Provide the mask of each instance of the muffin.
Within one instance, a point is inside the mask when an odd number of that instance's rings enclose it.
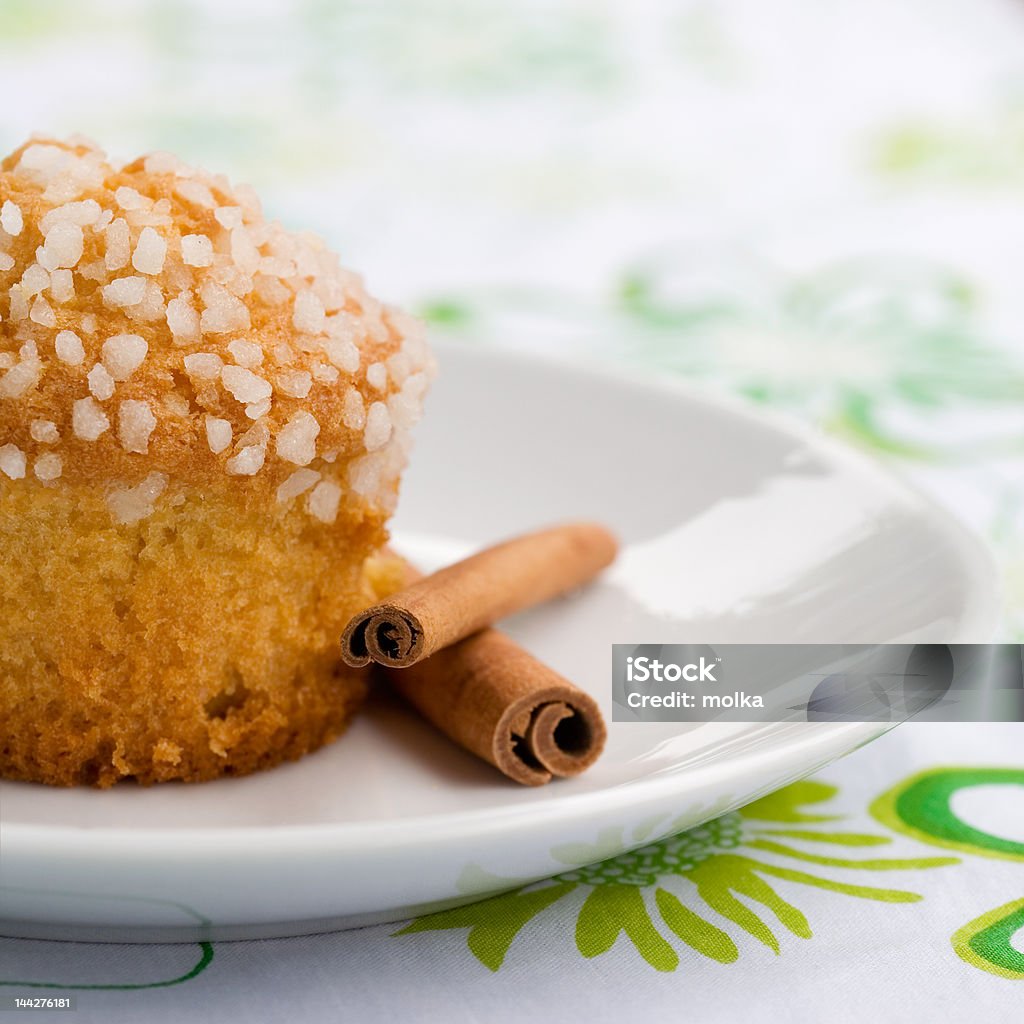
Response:
[[[0,164],[0,776],[60,785],[203,780],[261,770],[313,750],[341,735],[365,693],[363,676],[339,664],[338,638],[349,617],[379,597],[397,571],[380,552],[433,364],[418,321],[374,299],[315,235],[290,233],[264,218],[254,194],[160,152],[115,169],[89,141],[33,139]]]

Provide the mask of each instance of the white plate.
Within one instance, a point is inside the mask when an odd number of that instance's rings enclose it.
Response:
[[[941,512],[872,465],[835,445],[741,407],[677,388],[622,379],[497,353],[446,349],[395,525],[399,543],[422,562],[439,561],[478,543],[569,516],[604,519],[629,543],[605,581],[574,598],[516,619],[509,629],[535,652],[598,697],[610,720],[610,644],[614,642],[774,642],[984,641],[990,638],[996,612],[994,575],[984,549]],[[0,933],[23,936],[155,940],[286,935],[402,918],[566,870],[566,844],[585,845],[596,860],[699,823],[818,768],[874,737],[880,728],[855,724],[738,725],[612,724],[605,756],[587,775],[536,789],[521,789],[442,740],[396,705],[380,698],[340,742],[301,761],[257,776],[194,786],[61,790],[16,783],[0,783]]]

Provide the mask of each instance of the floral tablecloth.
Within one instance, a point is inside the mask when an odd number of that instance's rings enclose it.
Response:
[[[0,142],[9,151],[31,131],[91,134],[118,157],[162,147],[256,185],[280,220],[323,233],[380,294],[420,310],[436,335],[678,374],[797,414],[894,465],[988,538],[1002,570],[1006,608],[1000,639],[1024,641],[1024,9],[1019,0],[828,0],[630,0],[520,0],[390,0],[382,3],[9,0],[0,7],[0,86],[6,99]],[[1020,1020],[1024,1003],[1024,734],[1019,727],[906,726],[822,773],[697,830],[584,870],[585,836],[560,877],[473,906],[396,925],[298,939],[176,946],[89,945],[0,939],[0,993],[75,993],[79,1020],[287,1019],[588,1020]]]

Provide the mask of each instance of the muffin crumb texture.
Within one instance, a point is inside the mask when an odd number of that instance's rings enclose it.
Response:
[[[319,239],[265,220],[253,192],[159,152],[117,168],[89,141],[34,139],[0,162],[0,540],[5,556],[0,567],[0,775],[64,785],[207,778],[253,771],[316,748],[341,733],[365,691],[363,676],[338,667],[337,638],[350,615],[379,596],[389,577],[379,555],[433,364],[419,321],[373,298]]]

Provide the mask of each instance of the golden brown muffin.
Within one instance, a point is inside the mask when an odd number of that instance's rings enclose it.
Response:
[[[291,234],[263,218],[253,193],[156,153],[116,170],[90,142],[35,139],[0,164],[0,776],[62,785],[207,779],[261,769],[312,750],[340,735],[364,693],[362,676],[338,665],[338,637],[349,616],[375,598],[389,569],[378,553],[433,365],[417,321],[374,300],[315,236]]]

